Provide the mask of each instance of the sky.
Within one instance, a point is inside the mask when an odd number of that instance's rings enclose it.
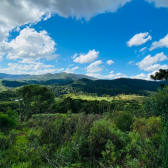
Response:
[[[115,79],[121,77],[143,79],[150,80],[150,75],[155,73],[160,69],[168,69],[168,0],[79,0],[0,0],[0,73],[17,74],[35,74],[58,73],[63,72],[79,74],[83,74],[101,79]]]

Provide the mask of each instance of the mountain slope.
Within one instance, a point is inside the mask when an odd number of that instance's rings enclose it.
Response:
[[[15,80],[37,80],[44,81],[54,79],[61,79],[72,80],[76,80],[84,78],[91,79],[95,79],[95,78],[80,74],[76,74],[68,73],[62,72],[64,73],[57,73],[53,74],[49,73],[41,75],[27,75],[29,74],[21,75],[14,75],[10,74],[0,73],[0,79]]]
[[[72,88],[77,92],[81,92],[79,91],[90,93],[96,93],[100,96],[102,96],[104,94],[114,96],[114,95],[123,94],[132,94],[149,95],[150,92],[156,92],[158,88],[159,88],[161,83],[166,84],[168,84],[168,81],[161,82],[149,81],[137,79],[121,78],[120,79],[110,80],[97,80],[81,79],[68,84],[64,86],[65,90],[67,88]],[[55,88],[56,86],[59,90],[59,86],[55,85]]]

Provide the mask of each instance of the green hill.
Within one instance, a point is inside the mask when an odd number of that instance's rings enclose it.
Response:
[[[63,72],[61,73],[57,73],[53,74],[49,73],[40,75],[14,75],[2,73],[0,73],[0,79],[13,80],[32,80],[45,81],[55,79],[73,80],[76,80],[84,78],[91,79],[96,79],[92,77],[91,77],[81,74],[75,74]]]
[[[101,96],[105,94],[107,95],[114,96],[120,94],[131,94],[148,95],[152,94],[157,91],[158,88],[160,87],[161,83],[166,84],[168,84],[168,81],[163,81],[157,82],[153,81],[149,81],[137,79],[122,78],[111,80],[92,80],[87,78],[87,76],[83,75],[72,74],[62,73],[59,73],[55,74],[33,75],[22,78],[24,79],[7,80],[9,79],[3,80],[2,79],[2,83],[3,87],[18,87],[29,84],[33,84],[48,85],[53,92],[58,96],[62,94],[73,93],[81,92],[86,93],[95,93],[99,96]]]
[[[159,88],[161,83],[166,84],[168,84],[168,82],[164,81],[165,82],[159,82],[142,80],[138,79],[120,78],[121,79],[109,80],[96,80],[82,79],[72,82],[68,84],[60,85],[57,84],[53,85],[50,86],[52,90],[52,91],[56,93],[56,95],[68,93],[72,92],[73,93],[81,92],[86,93],[95,93],[99,96],[101,96],[105,94],[107,95],[114,96],[120,94],[133,94],[146,95],[150,95],[155,92],[156,92],[158,88]]]

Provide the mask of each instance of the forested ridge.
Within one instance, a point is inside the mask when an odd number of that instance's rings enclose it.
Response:
[[[63,94],[73,93],[77,93],[81,92],[85,94],[89,93],[96,94],[99,96],[106,94],[106,95],[115,96],[119,94],[132,94],[147,95],[145,96],[152,94],[157,91],[161,84],[168,84],[168,82],[166,81],[159,82],[142,80],[136,79],[123,78],[112,80],[92,80],[84,78],[76,80],[74,80],[70,78],[71,79],[60,79],[40,80],[2,80],[2,85],[5,87],[11,88],[15,88],[30,84],[35,84],[44,85],[48,87],[51,91],[55,93],[55,96],[59,96]]]
[[[2,81],[2,85],[8,85],[8,90],[0,92],[0,167],[4,168],[8,167],[15,168],[50,168],[54,167],[63,168],[146,168],[166,168],[168,161],[168,146],[167,137],[168,119],[167,115],[168,105],[168,86],[161,87],[157,90],[160,85],[160,82],[127,79],[126,78],[113,80],[98,80],[94,81],[87,79],[82,79],[63,83],[51,84],[31,84],[26,81]],[[156,92],[152,95],[145,94],[144,90]],[[21,84],[27,83],[23,85],[16,86],[17,82]]]

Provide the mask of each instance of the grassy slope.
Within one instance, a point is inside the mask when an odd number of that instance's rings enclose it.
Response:
[[[0,92],[4,91],[8,91],[7,90],[2,84],[2,80],[0,80]]]
[[[91,101],[98,100],[96,101],[101,101],[103,100],[111,102],[111,101],[115,99],[116,100],[122,99],[123,100],[137,100],[138,102],[142,102],[145,97],[144,96],[132,95],[123,95],[123,94],[115,96],[109,97],[94,97],[90,95],[78,95],[72,94],[68,94],[64,96],[67,97],[71,97],[73,99],[79,99]]]

